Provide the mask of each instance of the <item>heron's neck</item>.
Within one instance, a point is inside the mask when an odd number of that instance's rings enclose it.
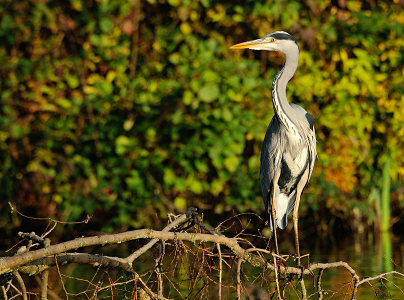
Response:
[[[272,100],[275,112],[281,122],[287,129],[292,130],[297,132],[295,123],[292,119],[293,110],[287,100],[286,93],[286,87],[288,82],[293,76],[296,70],[298,62],[298,49],[296,53],[285,53],[285,64],[281,70],[279,71],[274,80],[272,86]]]

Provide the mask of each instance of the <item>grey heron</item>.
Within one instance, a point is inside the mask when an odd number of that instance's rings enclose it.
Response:
[[[299,48],[295,39],[289,34],[283,31],[276,31],[262,38],[233,45],[230,49],[242,49],[246,48],[254,50],[281,51],[285,57],[285,64],[277,74],[272,84],[272,101],[275,113],[267,129],[262,148],[260,173],[261,189],[270,227],[274,234],[276,252],[279,254],[276,232],[276,228],[284,229],[287,225],[288,214],[293,210],[293,217],[297,263],[300,267],[300,256],[298,232],[298,211],[301,195],[311,176],[316,158],[316,140],[313,117],[302,107],[287,101],[286,94],[286,85],[293,76],[297,68],[299,56]]]

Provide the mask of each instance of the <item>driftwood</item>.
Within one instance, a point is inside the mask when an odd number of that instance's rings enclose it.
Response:
[[[23,299],[27,299],[27,290],[20,274],[31,275],[41,274],[41,299],[47,299],[52,292],[48,289],[48,268],[56,267],[59,271],[59,266],[72,263],[81,264],[88,264],[99,267],[120,269],[131,276],[130,282],[140,285],[141,290],[136,291],[139,299],[168,299],[163,296],[163,276],[161,272],[161,260],[165,251],[165,241],[171,241],[175,243],[188,242],[195,244],[212,243],[217,251],[218,264],[217,268],[219,278],[217,283],[218,299],[222,299],[222,280],[224,257],[232,257],[237,259],[237,281],[235,289],[240,300],[242,296],[242,288],[241,269],[243,263],[262,269],[271,270],[274,274],[277,289],[268,292],[281,300],[280,280],[294,274],[301,287],[299,298],[306,299],[308,298],[303,279],[304,276],[314,276],[317,292],[315,298],[323,299],[324,295],[321,285],[321,278],[325,270],[333,268],[344,268],[351,276],[351,298],[355,299],[359,286],[372,281],[384,279],[388,275],[404,276],[400,273],[395,271],[372,277],[360,278],[356,271],[347,263],[342,261],[329,263],[312,263],[303,269],[284,264],[284,260],[289,255],[279,256],[265,249],[256,248],[244,239],[227,237],[211,228],[204,225],[200,222],[194,210],[190,210],[185,214],[179,215],[162,230],[142,229],[113,234],[108,234],[79,238],[50,246],[50,239],[44,239],[34,233],[20,233],[21,237],[28,240],[28,246],[21,247],[16,255],[0,258],[0,286],[2,277],[7,279],[1,288],[5,300],[11,287],[21,295]],[[155,268],[158,279],[158,289],[155,293],[132,267],[133,262],[152,248],[156,243],[160,243],[159,256],[156,260]],[[149,239],[149,242],[126,257],[115,257],[96,254],[70,252],[84,247],[100,245],[119,244],[139,239]],[[29,251],[33,243],[40,245],[41,249]],[[199,228],[198,232],[187,232],[194,225]],[[18,284],[19,288],[14,285],[10,279],[12,276]],[[192,223],[184,228],[179,227],[190,222]],[[313,271],[318,271],[316,276]],[[226,253],[222,252],[226,248]]]

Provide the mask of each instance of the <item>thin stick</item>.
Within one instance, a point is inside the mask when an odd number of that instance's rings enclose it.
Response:
[[[7,291],[5,287],[3,286],[1,286],[1,287],[3,294],[4,300],[8,300]]]
[[[59,265],[56,259],[55,261],[57,270],[60,280],[62,287],[66,295],[66,299],[69,299],[69,295],[68,297],[69,293],[67,291],[63,281],[62,275],[60,271]]]
[[[243,259],[241,258],[238,259],[237,268],[237,299],[240,300],[241,300],[241,265],[243,261]]]
[[[300,281],[299,279],[299,281],[301,286],[302,292],[302,299],[305,300],[307,299],[307,292],[303,278],[303,275]]]
[[[319,300],[323,300],[323,291],[321,285],[322,273],[323,275],[324,270],[322,269],[320,269],[318,274],[317,281],[317,288],[319,296]]]
[[[125,259],[126,261],[127,262],[131,264],[133,261],[146,252],[155,244],[160,240],[156,239],[153,239],[148,243],[141,248],[137,250],[130,255]],[[167,232],[174,228],[175,228],[185,222],[189,218],[184,214],[175,219],[172,223],[171,223],[166,226],[162,231],[163,232]]]
[[[18,271],[14,271],[13,273],[17,280],[20,286],[23,300],[27,300],[28,299],[27,294],[27,292],[25,284],[19,272]]]
[[[50,271],[46,270],[42,273],[41,280],[42,281],[41,288],[41,300],[46,300],[49,298],[47,297],[48,283],[49,272]],[[43,241],[43,244],[45,248],[48,248],[50,245],[50,240],[49,238],[45,238]],[[56,222],[55,225],[51,230],[53,230],[56,226]],[[50,232],[49,230],[48,232]]]
[[[219,257],[219,278],[218,295],[218,299],[220,300],[222,299],[221,295],[222,297],[222,257],[221,248],[219,243],[216,243]]]
[[[48,283],[49,272],[50,271],[46,270],[42,273],[41,280],[41,300],[46,300],[49,298],[47,297]]]
[[[155,267],[158,283],[157,293],[159,296],[163,296],[163,291],[164,287],[163,286],[163,282],[161,270],[161,262],[163,258],[165,250],[164,247],[164,242],[162,242],[161,244],[160,242],[159,252],[159,256],[156,258],[155,263]]]

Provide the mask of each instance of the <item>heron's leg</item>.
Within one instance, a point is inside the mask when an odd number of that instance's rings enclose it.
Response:
[[[274,177],[273,184],[271,199],[271,210],[272,222],[274,237],[275,243],[275,247],[277,255],[279,255],[279,251],[278,246],[276,228],[276,216],[275,203],[276,189],[278,181],[280,176],[280,172],[278,171],[275,175]]]
[[[301,267],[300,256],[299,242],[298,231],[298,211],[300,200],[300,198],[308,178],[309,169],[307,168],[301,178],[297,186],[296,191],[296,198],[293,213],[294,232],[295,234],[295,244],[297,259],[297,265]]]
[[[295,235],[295,244],[297,259],[297,265],[299,266],[301,265],[300,258],[299,240],[298,235],[298,210],[300,199],[300,193],[298,190],[297,192],[294,209],[293,214],[294,231]]]
[[[275,245],[276,253],[279,255],[278,243],[277,242],[276,223],[276,212],[274,206],[274,194],[273,192],[271,207],[271,209],[272,225],[274,236]]]

